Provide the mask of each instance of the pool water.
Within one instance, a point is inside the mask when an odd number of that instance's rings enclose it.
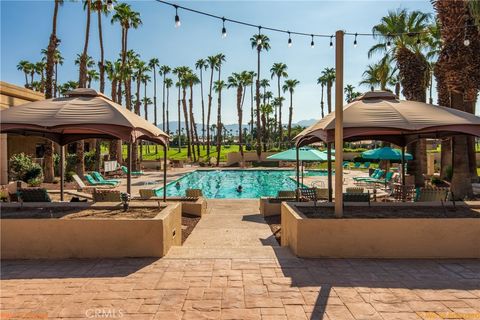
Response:
[[[265,196],[271,197],[276,196],[279,190],[296,190],[296,181],[290,177],[295,177],[295,170],[198,170],[190,173],[177,180],[172,182],[167,185],[167,196],[174,197],[185,196],[185,189],[201,189],[205,197],[214,199],[231,198],[237,199],[246,198],[257,198]],[[323,171],[308,171],[309,175],[323,176],[327,173]],[[238,185],[242,185],[242,192],[237,191]],[[161,188],[156,191],[159,195],[164,192]]]

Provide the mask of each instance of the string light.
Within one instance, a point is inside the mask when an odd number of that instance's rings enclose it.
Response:
[[[181,26],[180,17],[179,19],[178,10],[178,6],[176,5],[174,6],[176,11],[175,20],[175,27],[177,28]]]
[[[329,43],[330,48],[333,48],[333,35],[331,35],[330,38],[330,45]]]
[[[312,33],[311,38],[311,45],[310,43],[312,49],[313,47],[314,49],[315,44],[314,43],[314,37]]]
[[[288,32],[289,37],[288,40],[288,47],[292,47],[293,44],[292,41],[290,32]]]
[[[358,33],[355,33],[355,37],[354,42],[353,44],[356,49],[357,46],[357,39]]]
[[[465,23],[464,36],[464,40],[463,42],[464,46],[468,47],[470,45],[470,41],[467,36],[467,29],[468,25],[466,24]]]
[[[111,12],[115,9],[114,8],[113,0],[108,0],[106,1],[107,5],[107,9],[110,13]]]
[[[222,21],[223,25],[222,30],[222,38],[226,38],[227,36],[227,32],[225,26],[225,20],[226,20],[223,16]]]

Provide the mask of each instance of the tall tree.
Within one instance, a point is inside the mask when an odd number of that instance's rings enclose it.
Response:
[[[99,72],[99,76],[100,84],[99,89],[101,93],[104,93],[105,87],[105,66],[104,49],[103,38],[102,19],[102,15],[108,15],[109,12],[107,4],[100,0],[94,0],[94,2],[91,9],[97,12],[97,18],[99,38],[100,54],[100,58],[98,62]],[[113,4],[117,0],[111,0]]]
[[[188,84],[190,89],[189,110],[190,125],[191,127],[192,144],[194,160],[195,162],[195,146],[196,144],[197,159],[200,160],[200,148],[198,135],[197,128],[194,116],[193,107],[193,89],[194,85],[200,83],[198,76],[192,72],[188,72],[185,76],[185,80]]]
[[[112,101],[116,102],[117,92],[116,93],[118,83],[121,79],[120,68],[121,70],[121,62],[122,61],[118,60],[114,62],[106,61],[105,66],[105,70],[108,79],[111,83],[111,95]],[[111,160],[115,160],[120,163],[122,163],[122,145],[121,140],[115,139],[109,141],[109,154]]]
[[[435,74],[448,91],[450,98],[450,107],[473,113],[475,103],[480,87],[480,58],[478,54],[480,50],[480,28],[474,26],[475,14],[468,1],[451,1],[439,0],[434,2],[434,6],[437,12],[441,27],[441,37],[443,44],[435,69]],[[453,174],[451,184],[452,192],[457,199],[472,198],[471,173],[470,162],[474,162],[469,156],[469,144],[468,137],[461,135],[452,137],[452,158]]]
[[[288,141],[291,142],[291,128],[293,112],[293,94],[296,87],[300,82],[298,80],[294,79],[288,79],[287,81],[286,79],[282,88],[284,92],[288,91],[290,95],[290,99],[289,116],[287,133]]]
[[[17,65],[17,70],[21,71],[24,73],[25,77],[25,88],[29,88],[29,86],[28,77],[31,71],[33,64],[26,60],[21,60]]]
[[[177,75],[178,79],[179,87],[179,102],[178,106],[179,118],[179,131],[181,126],[180,119],[180,104],[181,102],[184,116],[184,127],[186,132],[187,154],[188,159],[192,158],[190,127],[189,128],[188,111],[186,101],[186,89],[188,85],[187,81],[185,79],[185,75],[191,71],[189,67],[183,66],[179,66],[181,67],[176,67],[172,72]],[[182,91],[182,97],[180,101],[180,88]]]
[[[221,133],[222,129],[221,116],[221,105],[222,89],[226,87],[225,82],[222,80],[216,80],[214,84],[215,92],[217,92],[218,96],[217,118],[217,153],[216,166],[219,166],[221,151],[221,145],[222,139],[221,141],[222,136]]]
[[[268,51],[270,48],[269,39],[267,35],[261,34],[259,29],[259,34],[254,34],[250,39],[252,49],[257,49],[257,68],[256,91],[256,113],[257,127],[256,125],[257,133],[256,131],[257,139],[257,144],[256,149],[258,158],[260,159],[262,151],[261,145],[262,137],[261,125],[260,112],[260,81],[261,51]]]
[[[156,68],[160,66],[158,58],[153,58],[149,60],[149,67],[151,71],[152,69],[153,79],[153,84],[154,94],[153,98],[154,112],[154,122],[155,126],[158,126],[157,110],[156,97],[157,88],[156,77]],[[162,128],[163,131],[166,128]]]
[[[325,115],[324,108],[324,89],[327,83],[327,82],[326,78],[322,75],[317,80],[317,84],[321,85],[321,101],[320,105],[321,109],[321,116],[323,119]]]
[[[207,128],[210,128],[211,110],[212,103],[213,95],[212,97],[213,81],[214,71],[218,69],[218,60],[217,56],[213,55],[207,57],[207,62],[210,69],[210,74],[209,91],[208,98],[207,119]],[[210,155],[210,132],[211,131],[207,130],[207,157],[211,156]]]
[[[249,78],[250,94],[250,134],[253,140],[254,115],[255,113],[254,104],[254,93],[253,89],[254,79],[256,76],[256,72],[252,71],[248,71]]]
[[[344,89],[344,92],[346,96],[346,100],[348,104],[349,103],[353,101],[356,98],[361,95],[361,93],[355,91],[355,87],[353,85],[347,84]]]
[[[80,56],[79,61],[79,85],[81,88],[85,88],[87,84],[87,66],[88,50],[90,31],[91,9],[91,0],[84,0],[84,10],[86,10],[86,25],[84,45],[83,50]]]
[[[167,96],[166,101],[166,132],[169,136],[171,133],[170,134],[169,120],[169,93],[170,89],[173,85],[173,80],[169,78],[166,78],[164,82],[166,89]]]
[[[203,147],[205,150],[205,111],[204,100],[203,79],[203,70],[207,70],[208,68],[208,63],[206,59],[198,59],[195,64],[195,68],[200,71],[200,84],[201,98],[202,118],[202,139]]]
[[[270,70],[272,80],[275,77],[277,77],[277,87],[278,97],[281,97],[281,78],[287,78],[288,76],[287,69],[287,65],[284,63],[274,63]],[[278,133],[280,141],[283,141],[283,137],[282,114],[282,103],[279,99],[280,103],[278,106]],[[277,123],[277,119],[276,117],[276,121]]]
[[[166,84],[165,82],[166,76],[170,73],[171,69],[168,65],[163,65],[160,67],[159,74],[164,77],[163,78],[162,95],[162,130],[166,131],[165,130],[167,126],[166,125],[166,118],[165,99],[165,89]]]
[[[264,108],[260,108],[261,121],[262,125],[262,130],[261,130],[263,134],[262,137],[263,147],[263,151],[265,152],[267,151],[267,147],[268,133],[266,130],[266,116],[263,111],[266,109]],[[270,83],[268,79],[261,79],[260,82],[260,86],[262,89],[261,97],[262,99],[261,105],[266,105],[266,95],[267,89],[270,85]]]
[[[46,63],[42,61],[38,61],[40,62],[36,62],[34,66],[35,72],[37,74],[40,76],[40,90],[38,91],[44,92],[45,84],[45,73]]]
[[[239,150],[242,158],[242,166],[244,161],[244,155],[242,143],[242,127],[243,107],[244,89],[245,81],[248,80],[249,74],[245,71],[241,73],[234,73],[228,77],[227,84],[227,88],[236,88],[236,99],[238,122],[238,130],[239,134],[238,139]]]
[[[399,9],[396,11],[389,11],[387,15],[381,19],[381,22],[373,27],[374,38],[380,40],[377,44],[371,47],[368,53],[369,57],[376,53],[379,53],[391,57],[393,62],[396,62],[403,91],[402,92],[406,99],[415,101],[426,102],[426,91],[428,84],[428,62],[422,52],[423,48],[426,44],[424,31],[426,30],[429,24],[430,15],[419,11],[412,11],[410,12],[405,9]],[[426,169],[426,141],[422,139],[409,145],[409,152],[414,153],[414,159],[408,168],[415,174],[415,184],[421,187],[424,183],[423,173]],[[411,34],[418,34],[412,38]]]
[[[326,82],[327,102],[328,113],[330,114],[332,111],[332,91],[333,83],[335,80],[335,69],[333,68],[325,68],[322,72],[322,78],[323,76]]]

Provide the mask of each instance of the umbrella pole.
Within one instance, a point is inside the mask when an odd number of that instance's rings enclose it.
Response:
[[[402,151],[401,166],[402,171],[401,173],[402,185],[405,185],[405,146],[402,146],[401,151]]]
[[[131,179],[132,161],[132,143],[130,142],[128,143],[127,152],[127,168],[128,166],[127,175],[127,193],[131,195]]]
[[[302,172],[301,179],[301,183],[303,186],[304,182],[304,164],[302,160],[301,163],[301,168]]]
[[[65,166],[65,147],[64,145],[60,145],[60,165],[59,163],[60,169],[60,199],[62,203],[64,200],[64,192],[65,174],[64,170]]]
[[[327,174],[328,194],[328,201],[331,202],[333,201],[332,193],[332,172],[331,153],[331,143],[327,143]]]
[[[163,181],[163,201],[166,202],[166,193],[167,175],[167,147],[165,143],[163,150],[164,148],[163,166],[163,176],[164,174]]]

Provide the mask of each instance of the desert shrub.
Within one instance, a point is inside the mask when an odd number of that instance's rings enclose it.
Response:
[[[40,165],[33,161],[32,157],[23,153],[19,153],[21,154],[16,154],[12,156],[9,160],[9,166],[11,178],[17,180],[28,181],[34,179],[41,178],[42,174],[42,169]]]
[[[28,185],[32,187],[37,187],[41,185],[42,181],[43,180],[39,177],[35,177],[37,178],[34,178],[27,180]]]

